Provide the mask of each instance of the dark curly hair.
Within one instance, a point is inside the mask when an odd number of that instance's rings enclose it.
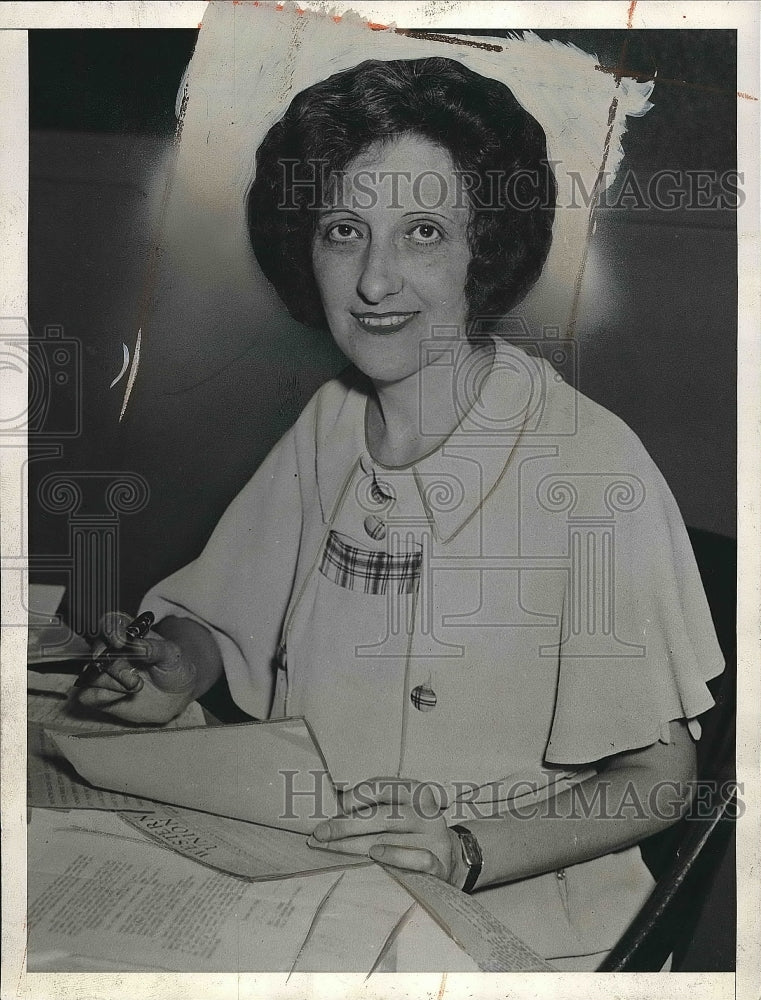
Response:
[[[295,319],[310,326],[328,328],[310,261],[316,214],[313,208],[326,200],[330,178],[344,170],[358,155],[372,145],[405,134],[416,134],[447,149],[457,170],[469,177],[471,209],[468,233],[471,254],[465,288],[470,322],[503,316],[524,297],[541,273],[551,244],[556,188],[542,128],[503,84],[473,72],[455,60],[435,57],[412,60],[367,61],[307,88],[295,97],[281,120],[271,128],[256,153],[256,173],[245,202],[250,239],[259,265]],[[488,198],[475,191],[473,182],[489,178]]]

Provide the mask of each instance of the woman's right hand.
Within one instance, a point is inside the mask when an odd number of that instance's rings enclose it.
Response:
[[[72,702],[86,709],[94,709],[128,722],[157,724],[167,722],[182,712],[199,695],[196,665],[183,652],[179,644],[151,630],[143,639],[130,641],[124,632],[132,618],[122,612],[108,612],[101,621],[100,634],[106,640],[93,647],[94,659],[109,645],[119,648],[124,647],[124,657],[113,660],[108,664],[108,672],[103,672],[89,686],[71,689],[70,696]]]

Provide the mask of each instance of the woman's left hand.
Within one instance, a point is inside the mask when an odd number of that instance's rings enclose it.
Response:
[[[393,866],[431,874],[445,881],[456,884],[460,858],[459,839],[448,827],[428,784],[401,778],[376,778],[361,783],[342,794],[343,815],[320,823],[315,829],[308,842],[310,846],[357,855],[367,855],[373,860]]]

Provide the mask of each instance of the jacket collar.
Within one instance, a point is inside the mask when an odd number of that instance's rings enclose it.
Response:
[[[474,519],[505,476],[515,450],[520,444],[527,430],[536,429],[543,416],[548,390],[558,373],[547,363],[498,338],[490,372],[483,381],[478,398],[446,441],[435,451],[404,469],[412,474],[436,540],[444,544],[452,540]],[[349,370],[322,392],[315,425],[315,439],[317,482],[323,521],[329,523],[340,505],[361,459],[368,454],[365,439],[365,408],[369,389],[365,380]]]

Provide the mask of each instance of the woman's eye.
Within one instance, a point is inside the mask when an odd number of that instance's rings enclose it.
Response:
[[[434,225],[430,223],[418,223],[414,228],[409,231],[408,236],[411,240],[419,244],[428,245],[438,243],[442,237],[441,231]]]
[[[328,239],[337,243],[347,243],[361,238],[361,234],[355,226],[347,223],[338,223],[328,228],[326,234]]]

